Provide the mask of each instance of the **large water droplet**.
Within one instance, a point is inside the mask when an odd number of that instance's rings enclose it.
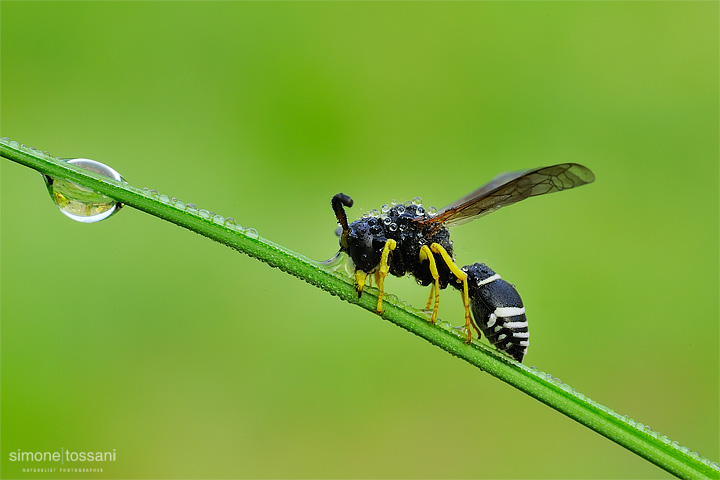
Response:
[[[67,180],[57,179],[44,175],[47,187],[51,197],[63,214],[74,220],[85,223],[93,223],[106,219],[121,208],[122,204],[111,198]],[[117,181],[124,181],[119,173],[106,165],[90,159],[79,158],[66,160],[67,162],[95,173],[112,178]]]

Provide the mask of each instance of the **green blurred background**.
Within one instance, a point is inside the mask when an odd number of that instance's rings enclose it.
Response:
[[[338,250],[329,198],[340,190],[355,197],[354,217],[393,199],[406,200],[418,195],[440,208],[502,172],[574,160],[593,168],[597,182],[583,189],[531,200],[453,231],[459,264],[484,261],[520,288],[531,321],[532,341],[526,363],[553,374],[589,396],[718,461],[718,4],[714,2],[479,2],[467,3],[1,2],[2,135],[62,157],[85,157],[108,163],[137,187],[149,187],[236,219],[266,237],[317,260],[328,258]],[[665,478],[665,472],[536,401],[371,314],[227,248],[130,208],[97,225],[78,224],[56,211],[37,172],[2,159],[2,476],[9,478],[228,478],[232,477],[503,478]],[[10,451],[117,451],[102,474],[28,474],[8,459]],[[428,294],[410,279],[391,278],[387,290],[421,307]],[[443,292],[440,316],[461,325],[462,305],[456,292]]]

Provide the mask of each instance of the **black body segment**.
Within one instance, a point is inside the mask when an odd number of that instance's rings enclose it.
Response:
[[[421,285],[426,286],[434,282],[427,262],[419,262],[421,246],[438,243],[452,256],[452,244],[449,230],[443,227],[434,230],[421,227],[419,221],[431,217],[422,206],[409,203],[390,206],[381,214],[367,216],[350,223],[346,240],[347,244],[347,251],[357,268],[368,273],[374,273],[379,264],[383,246],[388,239],[394,239],[398,243],[389,260],[389,273],[395,276],[413,275]],[[433,254],[438,268],[440,288],[444,289],[448,284],[456,279],[439,254]]]
[[[468,276],[468,284],[471,310],[476,323],[491,343],[501,350],[506,352],[521,363],[529,345],[529,335],[528,324],[522,299],[513,285],[504,280],[491,269],[482,263],[476,263],[462,268]]]

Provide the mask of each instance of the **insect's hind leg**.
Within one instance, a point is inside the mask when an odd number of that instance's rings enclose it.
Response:
[[[384,280],[389,271],[389,258],[390,252],[396,248],[397,244],[394,239],[388,239],[384,245],[378,270],[376,273],[376,280],[378,291],[378,301],[376,311],[380,315],[382,312],[382,302],[384,294]]]
[[[419,255],[420,262],[429,261],[429,267],[434,283],[432,286],[426,309],[429,309],[434,293],[434,303],[433,312],[431,318],[431,323],[436,323],[439,304],[439,275],[434,257],[430,249],[427,245],[423,245],[420,250]]]
[[[467,338],[466,343],[471,343],[472,341],[471,325],[477,332],[479,336],[480,333],[477,327],[471,319],[469,301],[467,274],[460,269],[454,262],[446,250],[439,243],[432,243],[430,246],[430,250],[434,253],[439,254],[452,273],[455,275],[462,284],[462,297],[465,313],[465,326],[467,333]]]

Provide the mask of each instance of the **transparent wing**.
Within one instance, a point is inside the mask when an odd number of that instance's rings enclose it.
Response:
[[[551,166],[500,175],[484,186],[440,210],[437,215],[421,222],[425,224],[439,223],[449,227],[465,223],[492,212],[500,208],[513,204],[530,197],[547,194],[581,186],[593,182],[595,178],[593,173],[587,167],[572,163],[567,163]]]

